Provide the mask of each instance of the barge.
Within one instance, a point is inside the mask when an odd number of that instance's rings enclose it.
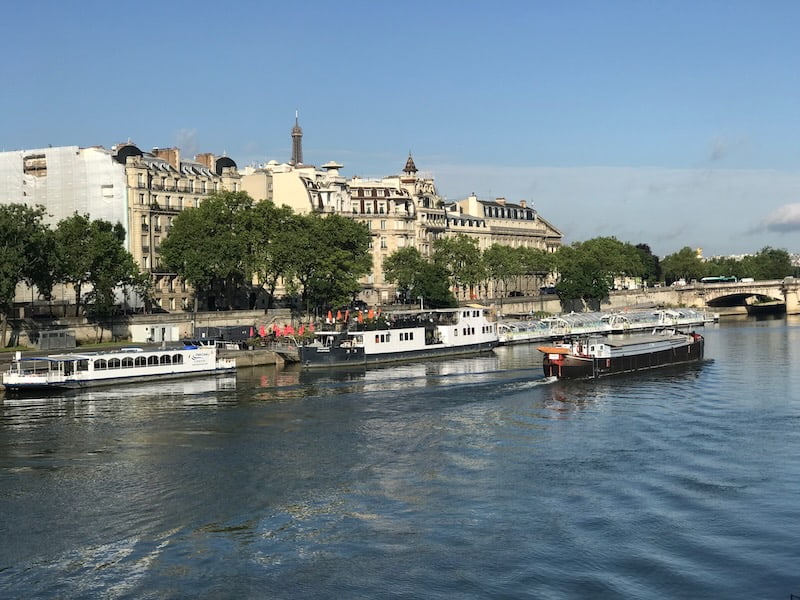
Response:
[[[671,330],[647,334],[636,334],[621,336],[591,336],[575,339],[558,345],[542,346],[537,348],[543,355],[543,370],[546,377],[556,376],[560,379],[585,378],[596,378],[610,375],[633,372],[666,366],[699,361],[704,357],[704,337],[696,333],[683,333]]]

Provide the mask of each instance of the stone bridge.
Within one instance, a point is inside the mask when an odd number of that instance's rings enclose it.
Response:
[[[800,278],[791,278],[750,282],[720,283],[696,283],[683,286],[675,286],[611,292],[609,300],[594,310],[620,310],[627,307],[648,306],[681,306],[702,309],[707,308],[719,314],[747,314],[746,304],[758,300],[773,299],[785,302],[787,314],[800,314]],[[561,313],[563,309],[556,295],[545,295],[516,298],[494,299],[501,313],[508,315],[517,314],[526,314],[530,311],[543,311],[553,313]]]
[[[747,282],[715,283],[694,283],[683,286],[674,286],[662,288],[649,288],[638,290],[615,292],[611,295],[610,303],[612,307],[651,303],[662,305],[717,309],[721,312],[743,312],[746,304],[758,300],[774,299],[785,302],[787,314],[800,314],[800,278],[788,277],[784,279]]]

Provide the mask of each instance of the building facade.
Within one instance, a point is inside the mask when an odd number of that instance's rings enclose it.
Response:
[[[266,200],[292,208],[296,213],[340,214],[363,223],[370,229],[373,272],[363,280],[363,299],[371,304],[394,302],[397,290],[384,279],[383,263],[396,250],[412,246],[429,258],[435,241],[442,237],[464,234],[476,239],[482,251],[495,243],[516,247],[539,248],[553,253],[561,244],[562,234],[524,201],[514,204],[503,199],[481,200],[474,195],[462,200],[447,203],[437,190],[433,178],[421,176],[410,153],[400,174],[374,179],[342,176],[343,165],[332,160],[318,168],[303,163],[302,131],[296,118],[292,131],[292,153],[288,162],[271,161],[259,167],[248,167],[239,171],[233,159],[208,153],[186,160],[178,148],[154,148],[147,153],[129,141],[107,149],[101,147],[79,148],[74,146],[0,153],[0,202],[45,206],[53,225],[76,212],[98,219],[122,223],[126,230],[127,246],[140,268],[152,276],[155,300],[165,310],[176,311],[193,309],[193,290],[175,273],[169,272],[161,262],[160,248],[176,217],[183,210],[197,207],[210,193],[246,191],[255,201]],[[31,298],[30,289],[20,296]]]
[[[82,148],[71,146],[0,153],[0,202],[44,206],[48,215],[46,222],[53,227],[60,221],[77,213],[124,225],[127,248],[142,270],[152,274],[156,302],[167,311],[189,308],[192,292],[176,274],[166,271],[160,260],[160,244],[168,233],[174,218],[182,210],[198,206],[204,197],[219,191],[239,191],[240,177],[235,163],[230,158],[204,154],[199,155],[193,160],[182,159],[177,148],[160,149],[144,152],[130,142],[107,149],[100,147]],[[74,304],[74,289],[57,290],[56,297]],[[32,291],[20,285],[18,298],[32,298]]]
[[[514,204],[499,198],[491,201],[479,199],[474,195],[457,202],[446,202],[439,193],[432,178],[421,176],[410,153],[400,174],[370,180],[359,177],[346,178],[340,174],[341,164],[331,161],[319,168],[302,163],[302,132],[296,120],[292,133],[292,158],[286,163],[271,161],[258,168],[248,167],[242,174],[242,188],[256,200],[272,200],[275,204],[289,206],[297,213],[340,214],[364,223],[370,229],[373,271],[363,282],[362,298],[370,304],[387,303],[396,300],[396,288],[385,280],[383,265],[386,258],[399,249],[411,246],[427,257],[431,255],[434,241],[442,237],[464,234],[477,239],[481,251],[495,243],[518,247],[538,248],[553,253],[561,244],[562,234],[524,201]]]

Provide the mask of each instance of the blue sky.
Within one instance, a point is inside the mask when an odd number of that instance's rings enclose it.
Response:
[[[305,162],[319,165],[333,159],[344,164],[343,174],[376,177],[400,172],[410,150],[420,171],[435,178],[440,193],[453,201],[473,192],[485,199],[525,200],[564,233],[567,243],[607,234],[632,243],[646,242],[662,257],[685,246],[702,247],[706,255],[754,252],[767,245],[800,252],[800,62],[800,3],[791,1],[571,1],[563,2],[389,1],[298,2],[17,2],[4,7],[4,93],[0,95],[0,148],[7,150],[67,145],[107,146],[130,139],[144,149],[177,145],[186,153],[226,153],[240,164],[289,159],[295,110],[300,111]]]

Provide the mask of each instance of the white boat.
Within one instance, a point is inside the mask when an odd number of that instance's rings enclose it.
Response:
[[[314,341],[298,348],[299,360],[303,366],[309,368],[335,366],[376,364],[407,360],[412,360],[449,355],[467,355],[490,351],[498,344],[497,324],[488,320],[485,307],[473,307],[449,309],[421,310],[389,313],[373,323],[355,323],[340,331],[316,331]]]
[[[175,378],[234,371],[236,367],[236,360],[218,357],[216,346],[186,344],[177,348],[144,349],[137,347],[130,347],[112,351],[58,354],[43,356],[23,356],[18,351],[8,370],[2,376],[2,383],[7,392],[40,391],[50,389],[77,389],[86,387]]]

